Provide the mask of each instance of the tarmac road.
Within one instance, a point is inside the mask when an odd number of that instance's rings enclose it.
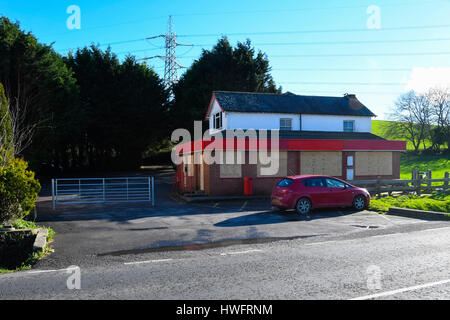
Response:
[[[75,272],[64,270],[35,270],[12,274],[0,275],[0,299],[302,299],[450,299],[450,225],[446,222],[430,222],[411,225],[406,224],[377,235],[372,230],[333,237],[307,238],[197,250],[166,251],[113,256],[107,263],[80,268],[80,289],[68,289],[67,281]],[[75,287],[76,281],[69,282],[69,287]]]
[[[0,299],[353,299],[450,299],[450,221],[431,221],[383,215],[368,211],[356,212],[340,209],[316,211],[306,218],[301,218],[291,212],[283,213],[270,211],[270,206],[265,201],[241,201],[217,203],[183,204],[170,199],[170,180],[157,179],[156,206],[140,205],[66,207],[53,211],[48,198],[41,197],[38,207],[38,218],[40,224],[52,226],[57,233],[53,246],[55,252],[38,262],[31,271],[0,275]],[[80,276],[80,289],[69,289],[76,287],[78,269]]]

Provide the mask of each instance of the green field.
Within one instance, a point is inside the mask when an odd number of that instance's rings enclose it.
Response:
[[[415,168],[421,172],[425,172],[429,169],[433,170],[432,171],[432,179],[440,179],[445,177],[445,172],[450,172],[450,154],[430,155],[418,155],[410,152],[406,152],[401,154],[401,158],[400,179],[412,179],[412,172]]]
[[[416,169],[423,173],[428,169],[432,169],[432,178],[437,179],[444,178],[445,172],[450,172],[450,153],[434,154],[417,154],[412,152],[414,149],[411,142],[407,142],[407,152],[401,153],[401,158],[400,179],[411,179],[412,170]],[[393,122],[379,120],[372,120],[372,133],[389,140],[405,140],[386,135],[386,126]],[[423,150],[423,145],[421,145],[419,150]],[[426,141],[426,145],[429,146],[430,142]]]
[[[386,133],[388,126],[396,122],[391,121],[379,120],[372,120],[372,133],[379,136],[389,140],[400,140],[407,141],[407,150],[410,151],[414,151],[414,148],[412,143],[403,138],[401,138],[390,136]],[[431,142],[429,140],[425,140],[425,144],[427,148],[431,146]],[[419,145],[419,150],[423,150],[424,148],[423,144],[421,143],[420,147]],[[443,150],[446,146],[440,146]]]

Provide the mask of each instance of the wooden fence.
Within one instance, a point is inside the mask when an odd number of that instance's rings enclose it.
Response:
[[[390,195],[394,192],[400,192],[404,194],[411,193],[418,195],[431,193],[434,191],[446,191],[449,187],[450,177],[449,172],[445,172],[444,178],[440,179],[432,179],[432,170],[427,170],[427,172],[419,172],[415,170],[412,173],[412,180],[396,179],[387,179],[365,180],[360,180],[352,181],[351,183],[356,186],[365,188],[373,195],[379,196],[383,193],[387,193]]]

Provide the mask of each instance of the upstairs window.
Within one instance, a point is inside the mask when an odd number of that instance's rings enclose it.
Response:
[[[280,120],[280,130],[292,130],[292,118],[283,118],[281,119]]]
[[[219,112],[214,115],[213,123],[214,129],[221,129],[222,127],[222,112]]]
[[[344,120],[343,124],[344,128],[344,132],[354,132],[354,121],[352,120]]]

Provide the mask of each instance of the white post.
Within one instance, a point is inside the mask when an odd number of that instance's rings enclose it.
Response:
[[[151,177],[147,177],[148,183],[148,200],[151,201],[152,197],[151,191],[152,193],[151,182]]]
[[[51,183],[52,193],[52,205],[54,211],[55,209],[55,179],[52,179],[52,185]]]
[[[154,184],[154,177],[151,177],[152,181],[152,206],[155,206],[155,199]]]
[[[106,201],[105,192],[106,192],[105,187],[105,178],[103,178],[103,201],[105,202]]]

